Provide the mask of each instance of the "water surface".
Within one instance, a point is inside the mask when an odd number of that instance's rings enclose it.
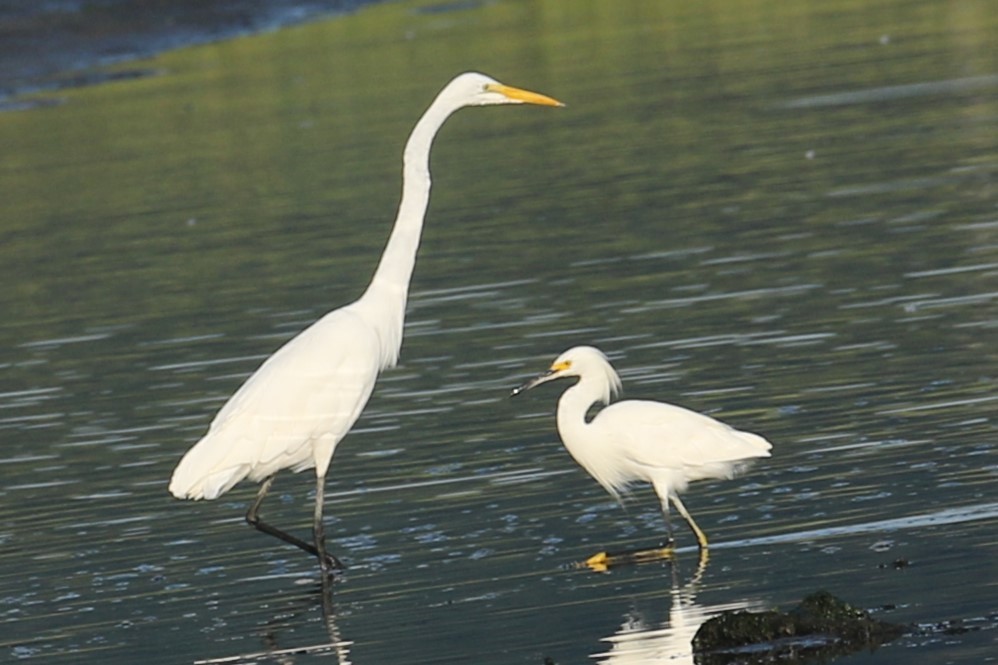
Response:
[[[788,606],[821,587],[894,622],[927,624],[960,618],[972,631],[909,637],[849,662],[978,663],[994,659],[996,506],[995,347],[998,284],[996,16],[984,2],[697,3],[509,2],[387,3],[338,19],[171,53],[139,65],[159,74],[59,94],[65,103],[0,114],[2,189],[0,407],[0,651],[6,657],[62,662],[285,662],[398,663],[689,662],[688,640],[705,616],[725,608]],[[435,189],[414,279],[400,367],[384,374],[358,427],[339,447],[326,488],[329,543],[350,566],[325,617],[314,562],[241,523],[256,487],[243,484],[213,503],[177,502],[165,490],[172,468],[241,381],[277,346],[329,309],[357,297],[371,275],[397,203],[400,146],[416,118],[451,75],[472,68],[567,101],[566,109],[499,108],[463,110],[440,133],[433,159]],[[767,436],[775,454],[735,481],[695,484],[683,499],[714,543],[706,569],[698,570],[692,537],[680,531],[678,560],[593,574],[568,565],[598,550],[656,544],[665,534],[652,492],[639,488],[624,511],[576,467],[556,439],[554,385],[510,401],[508,390],[578,342],[603,347],[622,373],[626,396],[674,401]],[[264,512],[274,523],[305,532],[311,515],[311,479],[283,473]]]

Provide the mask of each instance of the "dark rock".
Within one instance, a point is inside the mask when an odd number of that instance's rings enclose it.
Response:
[[[694,661],[700,665],[771,662],[777,657],[781,663],[798,663],[817,658],[822,659],[866,649],[871,650],[900,636],[904,627],[871,618],[868,613],[851,606],[825,591],[819,591],[805,598],[798,606],[786,613],[773,610],[761,612],[725,612],[707,621],[700,628],[693,639]]]

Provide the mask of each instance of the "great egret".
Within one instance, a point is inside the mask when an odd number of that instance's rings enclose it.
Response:
[[[594,347],[580,346],[569,349],[558,357],[546,372],[513,390],[511,397],[545,382],[567,377],[578,377],[578,382],[563,393],[558,404],[557,427],[565,447],[577,462],[617,500],[631,483],[641,481],[651,484],[659,498],[672,542],[672,530],[669,518],[669,501],[676,507],[696,536],[703,554],[708,544],[705,534],[697,525],[679,498],[690,482],[703,479],[729,478],[750,458],[770,457],[771,444],[761,436],[736,430],[710,417],[673,405],[654,401],[630,400],[610,404],[610,399],[621,390],[621,381],[604,354]],[[596,402],[608,405],[587,423],[586,414]]]
[[[446,119],[461,107],[527,103],[545,106],[563,106],[550,97],[505,85],[481,73],[463,73],[443,88],[412,130],[404,150],[402,195],[395,224],[369,287],[357,301],[330,312],[281,347],[253,373],[217,414],[204,437],[186,453],[174,471],[168,490],[177,498],[214,500],[244,478],[263,483],[245,518],[250,525],[317,556],[324,573],[343,565],[326,550],[322,523],[324,480],[337,445],[354,424],[368,400],[379,372],[396,364],[401,345],[407,294],[430,193],[429,155],[433,139]],[[289,468],[296,472],[315,467],[316,489],[312,544],[261,521],[258,511],[279,470]]]

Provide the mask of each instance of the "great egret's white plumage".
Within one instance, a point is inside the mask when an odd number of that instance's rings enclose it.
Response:
[[[731,478],[750,458],[770,457],[771,444],[759,435],[740,431],[714,419],[678,406],[654,401],[632,400],[609,403],[621,388],[620,379],[604,354],[594,347],[581,346],[570,349],[559,356],[545,373],[515,389],[513,395],[555,379],[577,376],[578,382],[563,392],[558,404],[557,427],[564,446],[577,462],[616,499],[633,482],[650,482],[659,497],[663,513],[668,524],[670,500],[696,535],[701,548],[707,548],[707,538],[694,521],[679,498],[690,482],[705,479]],[[587,422],[586,413],[598,402],[608,405]]]
[[[461,107],[522,103],[561,107],[553,98],[507,86],[477,72],[457,75],[437,96],[412,131],[404,149],[402,197],[395,224],[369,287],[358,300],[327,314],[284,345],[253,373],[217,414],[204,437],[187,452],[174,471],[168,490],[176,497],[187,499],[216,499],[244,478],[264,482],[246,518],[252,525],[318,556],[323,571],[342,566],[336,558],[326,553],[322,528],[323,483],[337,445],[355,423],[371,394],[379,372],[396,364],[400,352],[407,295],[430,193],[429,154],[434,137],[446,119]],[[277,472],[282,469],[299,471],[315,468],[316,494],[312,543],[305,542],[261,521],[257,512]]]

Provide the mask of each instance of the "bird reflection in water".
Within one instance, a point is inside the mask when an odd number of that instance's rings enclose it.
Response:
[[[624,616],[621,624],[614,634],[600,639],[610,647],[591,655],[595,662],[610,665],[636,665],[664,663],[694,664],[692,641],[697,631],[706,620],[723,611],[753,608],[755,603],[741,601],[716,605],[701,605],[695,601],[707,562],[705,557],[701,557],[696,572],[685,585],[678,584],[677,562],[673,561],[672,585],[669,594],[670,603],[667,620],[654,620],[654,611],[642,611],[635,602]]]
[[[333,579],[323,575],[321,583],[310,587],[305,596],[297,598],[295,609],[283,611],[264,625],[261,637],[264,647],[260,651],[216,658],[193,661],[197,665],[232,665],[258,663],[265,659],[283,665],[289,665],[296,662],[298,656],[321,654],[333,654],[338,665],[352,665],[350,654],[351,641],[344,639],[337,623],[332,592]],[[290,629],[289,620],[299,618],[315,608],[316,595],[321,596],[322,619],[328,641],[300,646],[286,647],[281,646],[280,636],[282,629]]]

